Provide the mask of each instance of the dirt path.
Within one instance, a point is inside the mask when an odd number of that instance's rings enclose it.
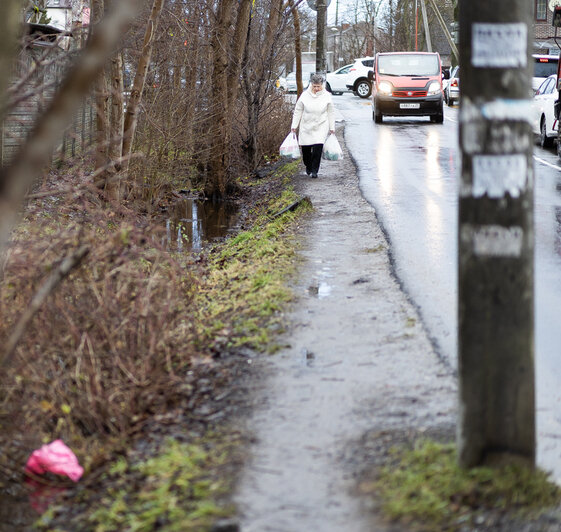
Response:
[[[366,433],[406,428],[427,429],[438,424],[454,422],[456,385],[448,370],[439,363],[416,312],[391,274],[387,242],[377,223],[374,211],[361,196],[354,166],[347,153],[344,161],[323,162],[319,179],[313,180],[303,175],[297,185],[301,194],[309,196],[315,209],[302,232],[302,254],[304,261],[296,286],[298,298],[291,315],[292,328],[286,338],[287,347],[278,354],[259,361],[264,376],[255,398],[256,409],[248,427],[256,437],[251,460],[242,476],[236,499],[240,512],[243,532],[380,531],[385,529],[362,501],[351,493],[355,485],[356,468],[350,464],[349,456]],[[344,138],[342,127],[337,137]]]

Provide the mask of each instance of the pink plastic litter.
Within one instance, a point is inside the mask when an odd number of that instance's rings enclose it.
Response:
[[[28,472],[38,475],[49,472],[59,475],[66,476],[76,483],[83,474],[83,469],[79,464],[78,460],[75,455],[66,445],[63,441],[59,439],[45,445],[33,452],[27,462],[25,469]]]

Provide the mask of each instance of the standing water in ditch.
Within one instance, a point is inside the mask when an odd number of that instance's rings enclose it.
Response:
[[[238,206],[229,202],[216,202],[205,200],[187,199],[170,206],[166,223],[165,245],[172,251],[200,251],[205,244],[218,240],[226,236],[236,223],[238,215]]]

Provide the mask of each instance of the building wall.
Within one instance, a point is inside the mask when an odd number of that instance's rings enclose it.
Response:
[[[559,48],[554,40],[555,29],[552,25],[553,12],[546,7],[546,20],[542,21],[534,20],[534,53],[542,53],[547,54],[549,53],[557,55],[559,52]],[[561,44],[561,32],[558,28],[559,41]],[[534,14],[536,14],[536,0],[534,0]]]

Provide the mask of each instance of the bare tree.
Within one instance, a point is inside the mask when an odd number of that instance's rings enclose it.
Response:
[[[124,123],[124,101],[123,97],[124,89],[122,52],[119,52],[112,57],[110,67],[111,93],[111,107],[109,127],[109,139],[108,158],[110,165],[105,176],[105,188],[108,198],[115,201],[119,201],[121,194],[121,181],[116,177],[121,167],[119,160],[122,156],[123,135]]]
[[[212,39],[213,59],[211,122],[213,124],[211,141],[210,174],[205,191],[206,195],[213,198],[222,198],[226,196],[231,171],[230,164],[230,149],[233,111],[238,92],[242,61],[246,45],[252,4],[251,0],[241,0],[238,6],[238,13],[233,35],[229,32],[233,19],[235,2],[231,0],[222,0],[218,7],[215,26]]]
[[[297,87],[297,97],[300,97],[303,91],[302,72],[302,58],[301,35],[300,17],[297,5],[295,5],[294,0],[288,0],[288,5],[292,15],[294,27],[294,50],[296,62],[295,75]]]
[[[138,121],[139,106],[144,88],[147,72],[151,57],[153,45],[156,34],[158,23],[162,10],[164,0],[154,0],[150,17],[149,18],[144,37],[144,41],[141,55],[138,64],[135,77],[128,102],[124,122],[123,140],[122,155],[125,160],[126,169],[128,167],[128,161],[132,152],[133,141]]]
[[[211,118],[211,133],[210,175],[205,188],[205,192],[208,197],[218,198],[226,196],[228,164],[228,148],[231,130],[228,121],[229,114],[227,110],[229,52],[231,43],[230,27],[232,23],[234,0],[219,0],[215,17],[216,21],[214,27],[211,44],[213,55],[212,91]],[[237,79],[230,82],[237,83]]]
[[[253,169],[258,165],[260,156],[258,146],[259,138],[259,125],[262,118],[263,109],[266,104],[270,94],[270,90],[274,83],[274,71],[278,68],[282,55],[281,51],[283,46],[287,46],[291,43],[281,41],[281,36],[285,31],[288,17],[282,16],[285,9],[291,9],[283,4],[282,0],[271,0],[264,32],[254,24],[252,25],[253,35],[251,50],[251,55],[248,59],[250,67],[244,70],[244,95],[246,99],[247,115],[247,135],[244,142],[248,166]]]
[[[96,119],[95,166],[96,170],[101,169],[106,167],[108,162],[108,151],[109,131],[107,119],[108,115],[108,105],[109,95],[107,87],[107,79],[105,69],[96,80],[94,87],[94,96]],[[92,0],[92,23],[94,27],[103,19],[105,10],[104,0]]]

